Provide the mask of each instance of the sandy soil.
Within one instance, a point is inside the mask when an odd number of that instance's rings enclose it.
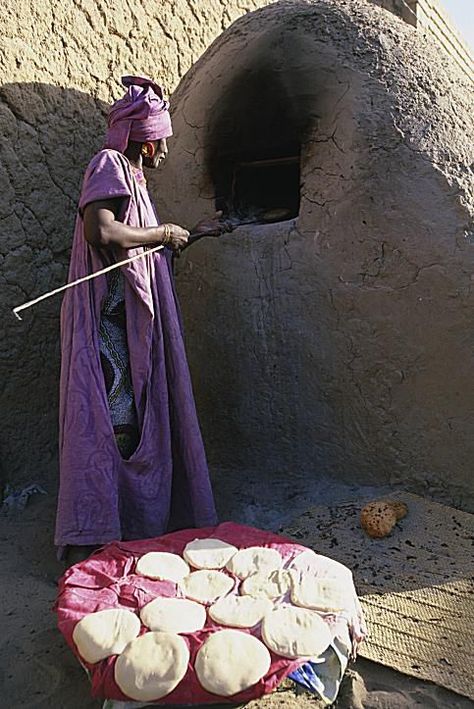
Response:
[[[102,702],[90,698],[87,678],[55,628],[55,618],[52,608],[56,593],[56,580],[62,572],[62,566],[56,561],[52,541],[52,533],[54,514],[54,500],[50,496],[33,499],[22,514],[16,517],[0,517],[0,603],[3,610],[0,639],[0,686],[2,690],[1,705],[9,708],[98,709]],[[338,709],[407,709],[414,708],[439,709],[443,707],[451,709],[466,709],[474,707],[473,702],[431,684],[412,679],[369,661],[358,660],[347,674],[337,705]],[[296,694],[293,685],[284,687],[272,695],[247,705],[247,709],[319,709],[320,703],[308,694]]]

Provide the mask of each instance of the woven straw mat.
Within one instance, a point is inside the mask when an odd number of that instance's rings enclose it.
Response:
[[[313,507],[281,531],[292,538],[346,565],[352,570],[369,629],[369,636],[360,649],[360,655],[409,675],[428,680],[474,700],[474,515],[473,515],[402,492],[386,497],[408,504],[408,515],[396,525],[390,536],[380,540],[371,539],[363,532],[359,522],[360,510],[368,500],[340,504],[336,507]]]

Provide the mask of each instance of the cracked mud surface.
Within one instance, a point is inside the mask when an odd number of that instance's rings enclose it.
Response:
[[[256,469],[263,482],[294,477],[295,487],[313,482],[315,474],[364,483],[402,483],[416,490],[455,497],[472,510],[472,491],[468,484],[472,456],[474,416],[470,393],[472,370],[473,195],[470,87],[436,48],[392,15],[359,0],[305,0],[275,5],[244,17],[215,42],[185,78],[173,97],[175,134],[169,164],[152,186],[162,216],[189,225],[213,210],[214,188],[206,167],[210,147],[216,149],[216,118],[231,115],[235,129],[252,107],[245,105],[246,72],[253,73],[261,58],[275,70],[281,95],[297,115],[314,116],[302,144],[301,216],[295,222],[242,228],[218,241],[202,241],[182,257],[178,269],[178,288],[183,306],[189,356],[210,463],[235,475]],[[59,299],[53,299],[27,312],[22,324],[14,319],[10,308],[65,282],[80,180],[90,156],[101,146],[106,108],[119,90],[116,80],[124,68],[158,76],[169,90],[229,22],[266,2],[160,3],[160,13],[135,0],[126,6],[70,0],[53,9],[28,2],[15,6],[8,0],[0,52],[5,72],[0,91],[0,265],[1,481],[20,485],[37,479],[54,489],[57,479],[57,398],[59,371]],[[235,95],[230,90],[235,82],[245,90]]]
[[[448,490],[472,508],[468,479],[472,457],[474,414],[471,401],[472,223],[472,114],[469,110],[469,90],[455,68],[437,50],[394,16],[358,0],[281,3],[248,15],[224,32],[189,73],[173,96],[175,133],[168,167],[151,183],[162,216],[188,225],[213,210],[213,186],[206,168],[209,150],[217,148],[216,119],[231,115],[235,128],[252,107],[245,105],[245,91],[232,94],[263,59],[279,77],[275,87],[296,113],[312,117],[302,143],[301,208],[298,220],[274,225],[241,227],[219,241],[202,240],[179,261],[178,288],[183,306],[189,356],[210,463],[236,473],[257,468],[263,481],[294,476],[295,486],[314,479],[315,472],[345,480],[427,486],[442,495]],[[0,206],[0,349],[2,425],[0,479],[18,484],[34,480],[57,484],[58,298],[27,312],[23,324],[13,318],[10,308],[65,281],[77,199],[83,168],[102,140],[106,107],[118,90],[115,80],[122,65],[159,76],[170,89],[220,31],[239,15],[266,3],[162,4],[156,33],[149,34],[150,12],[137,0],[121,9],[107,3],[69,2],[43,14],[27,2],[9,16],[1,47],[7,79],[0,88],[0,183],[3,195]]]
[[[214,188],[210,167],[232,147],[233,137],[258,157],[264,143],[280,131],[282,142],[294,137],[293,123],[301,126],[301,198],[299,218],[275,224],[242,226],[218,240],[203,239],[178,261],[177,279],[199,412],[211,463],[235,473],[251,470],[274,491],[286,479],[299,491],[310,488],[322,477],[361,483],[398,485],[442,498],[447,494],[469,510],[474,508],[470,477],[474,420],[470,383],[473,375],[471,316],[473,304],[473,197],[471,88],[437,48],[396,18],[361,1],[279,3],[241,18],[218,39],[181,82],[174,96],[175,135],[171,159],[154,183],[165,218],[190,223],[214,209]]]

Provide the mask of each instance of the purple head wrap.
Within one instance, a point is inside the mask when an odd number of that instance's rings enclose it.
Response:
[[[129,140],[140,142],[153,141],[170,137],[172,133],[168,102],[163,99],[163,93],[161,87],[148,78],[132,76],[124,76],[121,83],[128,89],[124,97],[115,102],[111,108],[108,117],[108,126],[105,147],[116,150],[123,153],[128,145]]]

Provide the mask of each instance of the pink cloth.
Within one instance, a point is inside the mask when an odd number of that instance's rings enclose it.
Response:
[[[112,543],[96,553],[88,560],[69,569],[60,581],[56,606],[58,627],[75,655],[91,674],[93,696],[124,701],[128,699],[121,691],[114,680],[114,667],[117,656],[113,656],[93,665],[86,663],[81,659],[72,637],[75,625],[87,614],[111,608],[123,608],[137,613],[148,603],[158,596],[177,597],[181,595],[177,585],[171,582],[154,581],[134,574],[137,561],[143,554],[153,551],[165,551],[181,555],[187,543],[197,538],[215,537],[232,544],[241,549],[255,545],[278,549],[286,566],[306,548],[278,535],[234,523],[224,523],[216,527],[205,529],[180,531],[155,539],[125,543]],[[187,704],[238,703],[250,701],[272,691],[284,678],[302,664],[302,660],[291,660],[271,653],[271,669],[258,683],[249,689],[230,698],[219,697],[204,690],[199,683],[193,667],[197,652],[207,637],[221,627],[208,617],[204,630],[183,635],[190,649],[190,661],[187,673],[175,691],[155,704],[176,705]],[[360,619],[355,615],[345,623],[356,643],[362,639]],[[334,622],[333,616],[324,616],[333,634],[337,634],[339,624]],[[242,631],[261,639],[260,626]],[[325,576],[328,559],[320,556],[323,574]],[[236,591],[239,582],[234,576]],[[140,634],[148,631],[143,625]]]
[[[121,83],[128,89],[124,97],[114,103],[109,112],[108,119],[108,128],[105,147],[119,151],[124,152],[130,140],[142,143],[170,137],[172,133],[168,102],[163,99],[162,89],[150,79],[140,77],[124,76]]]
[[[122,459],[115,440],[100,361],[98,336],[101,307],[107,288],[106,276],[101,276],[66,291],[61,312],[60,452],[60,483],[56,529],[57,546],[100,544],[119,539],[139,539],[156,536],[175,529],[216,524],[216,516],[205,454],[196,413],[170,265],[170,252],[166,249],[122,267],[131,376],[141,437],[138,447],[128,460]],[[69,281],[101,269],[111,257],[110,252],[92,247],[85,239],[81,212],[89,202],[119,197],[124,200],[120,221],[138,227],[155,226],[158,221],[147,190],[134,176],[129,162],[120,152],[104,149],[91,160],[84,178],[71,256]],[[143,252],[143,248],[115,251],[116,261]]]

